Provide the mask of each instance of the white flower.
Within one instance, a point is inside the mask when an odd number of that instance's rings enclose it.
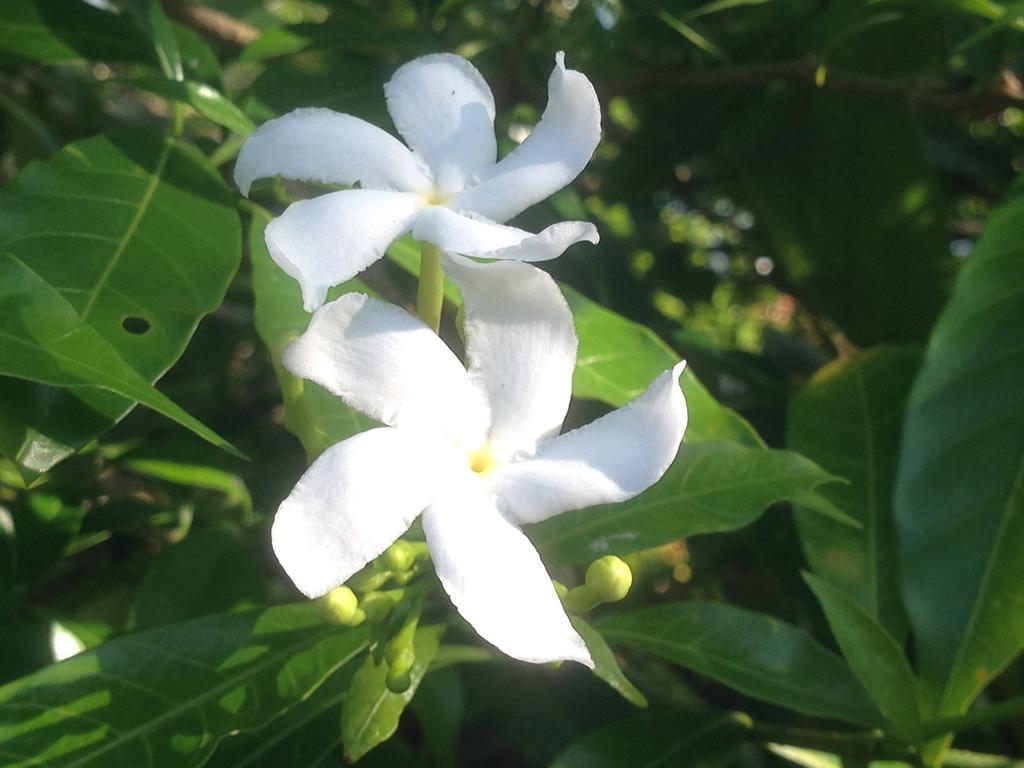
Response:
[[[324,303],[328,288],[349,279],[381,257],[394,238],[410,230],[415,239],[436,244],[443,251],[490,258],[535,261],[555,258],[576,241],[598,242],[597,229],[588,222],[561,222],[536,235],[500,224],[572,182],[589,160],[600,139],[600,107],[592,85],[583,74],[565,68],[561,51],[549,81],[549,100],[540,122],[522,144],[496,164],[495,107],[491,91],[478,71],[466,59],[450,54],[428,55],[403,65],[384,87],[389,113],[411,150],[388,133],[356,117],[322,109],[300,109],[265,124],[245,141],[235,167],[235,181],[246,196],[254,179],[275,175],[319,182],[361,186],[294,203],[265,229],[268,248],[278,265],[301,284],[304,305],[309,312]]]
[[[329,448],[314,462],[279,509],[272,530],[273,547],[282,565],[301,591],[314,598],[344,582],[396,540],[420,514],[437,575],[460,613],[482,637],[512,657],[531,662],[571,659],[593,666],[587,649],[570,624],[537,552],[519,528],[570,510],[629,499],[658,481],[675,456],[686,425],[686,404],[678,383],[683,363],[661,375],[636,400],[582,428],[558,435],[570,400],[577,342],[569,309],[553,280],[539,269],[513,261],[484,265],[453,256],[445,267],[463,289],[468,368],[424,324],[401,309],[358,294],[347,294],[316,311],[306,332],[287,348],[282,359],[293,373],[321,384],[353,407],[389,425],[361,433]]]

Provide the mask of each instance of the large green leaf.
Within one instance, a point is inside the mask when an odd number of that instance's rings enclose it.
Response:
[[[725,134],[726,152],[737,166],[742,200],[756,216],[758,226],[796,295],[812,310],[835,321],[857,345],[885,342],[919,342],[925,339],[942,305],[947,272],[953,267],[943,222],[945,208],[917,127],[909,113],[819,89],[813,93],[800,89],[777,89],[750,101]]]
[[[197,150],[173,140],[134,131],[131,135],[100,136],[70,144],[48,161],[29,164],[0,194],[0,250],[11,252],[62,294],[80,316],[148,382],[156,381],[180,356],[201,318],[220,304],[240,260],[240,225],[230,194],[219,175]],[[61,390],[4,382],[0,387],[0,420],[6,424],[1,449],[30,469],[42,472],[106,429],[130,410],[133,401],[96,389]]]
[[[824,469],[848,480],[849,484],[832,484],[820,490],[821,495],[862,525],[858,528],[843,524],[811,510],[796,508],[795,518],[805,554],[814,571],[844,589],[895,637],[902,638],[907,627],[898,587],[897,546],[892,505],[904,405],[920,361],[919,352],[909,348],[878,347],[856,357],[839,359],[821,369],[790,401],[787,425],[787,445],[818,463]]]
[[[281,354],[288,343],[306,330],[311,316],[303,309],[299,284],[272,261],[262,233],[272,216],[263,209],[251,205],[252,217],[248,232],[248,245],[253,271],[254,317],[257,330],[270,352],[275,372],[283,394],[285,408],[284,425],[301,440],[309,458],[314,457],[333,444],[376,425],[373,420],[353,410],[340,399],[313,382],[297,379],[281,364]],[[330,300],[348,291],[368,292],[368,288],[356,279],[335,288],[329,294]]]
[[[895,511],[900,540],[904,596],[916,646],[919,673],[929,686],[930,702],[942,715],[960,712],[1024,647],[1024,458],[1024,401],[1021,396],[1024,375],[1024,183],[1017,183],[1009,198],[994,211],[978,244],[958,275],[954,292],[933,333],[909,402],[895,498]]]
[[[644,713],[587,734],[568,746],[551,764],[551,768],[652,768],[675,765],[702,768],[727,764],[730,756],[744,741],[745,729],[741,722],[729,715],[678,713]]]
[[[742,527],[756,520],[771,503],[800,498],[818,486],[836,479],[809,460],[793,452],[746,447],[736,442],[716,441],[682,444],[676,458],[662,479],[644,493],[626,502],[599,506],[563,514],[532,527],[530,537],[544,553],[561,562],[583,563],[605,554],[622,554],[696,534],[727,531]]]
[[[892,723],[897,734],[915,744],[920,737],[920,717],[916,685],[913,673],[901,647],[865,608],[846,593],[823,579],[808,573],[805,578],[821,604],[837,642],[852,670],[885,717]]]
[[[385,684],[388,668],[386,661],[376,662],[372,655],[368,655],[354,677],[344,702],[341,715],[341,733],[346,760],[354,762],[382,742],[390,738],[397,728],[401,715],[412,699],[439,648],[444,625],[418,628],[414,638],[415,661],[410,673],[410,686],[401,694],[391,692]]]
[[[134,25],[125,15],[100,10],[85,2],[69,2],[65,0],[4,0],[0,5],[0,53],[52,64],[81,59],[157,63],[143,31]]]
[[[323,680],[357,656],[367,646],[366,631],[322,625],[312,604],[306,603],[248,613],[214,616],[119,638],[0,688],[0,752],[9,768],[37,765],[109,768],[113,767],[201,766],[221,738],[232,732],[259,727],[309,695]]]
[[[801,630],[772,617],[719,603],[697,602],[677,602],[605,617],[595,624],[609,642],[626,644],[662,657],[749,695],[802,713],[870,725],[879,724],[880,716],[861,686],[840,659]]]
[[[0,285],[4,286],[0,299],[0,373],[30,381],[75,388],[95,386],[145,404],[192,430],[212,443],[228,450],[234,450],[228,443],[185,412],[157,390],[128,364],[114,348],[90,325],[84,322],[68,301],[56,290],[18,259],[7,254],[0,254]],[[4,439],[11,426],[5,424],[0,430],[0,439]]]

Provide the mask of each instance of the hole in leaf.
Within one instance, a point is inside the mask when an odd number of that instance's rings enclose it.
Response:
[[[126,316],[122,322],[122,326],[125,331],[134,335],[140,335],[144,334],[150,329],[151,325],[149,321],[142,317],[136,316]]]

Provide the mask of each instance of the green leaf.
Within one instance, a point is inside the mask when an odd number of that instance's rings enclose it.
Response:
[[[40,383],[74,388],[95,386],[143,403],[179,423],[215,445],[237,453],[229,443],[192,417],[163,395],[133,369],[99,333],[86,323],[64,297],[18,259],[8,254],[0,254],[0,283],[5,287],[0,301],[0,337],[5,342],[0,349],[0,373]]]
[[[337,397],[316,384],[293,377],[281,364],[281,354],[288,343],[306,330],[310,317],[302,308],[301,294],[297,281],[285,273],[272,261],[264,241],[263,232],[271,217],[268,211],[251,205],[252,217],[248,232],[248,242],[253,271],[254,315],[257,332],[269,349],[276,376],[283,394],[285,408],[284,425],[300,439],[309,457],[313,458],[330,446],[352,435],[378,425],[373,420],[353,410]],[[351,291],[369,292],[368,288],[356,279],[332,289],[328,298],[332,299]]]
[[[729,715],[676,712],[672,713],[643,713],[590,733],[569,745],[551,764],[551,768],[652,768],[674,765],[702,768],[727,764],[731,755],[743,744],[746,728],[736,719]]]
[[[892,505],[904,407],[921,355],[911,348],[878,347],[856,357],[839,359],[819,370],[789,403],[786,443],[831,473],[849,480],[849,484],[831,484],[819,490],[821,496],[862,525],[859,529],[825,517],[818,511],[797,507],[795,517],[805,555],[815,572],[846,591],[895,638],[903,638],[907,625],[899,593],[895,528]]]
[[[614,690],[635,706],[645,708],[649,703],[643,693],[632,684],[623,672],[614,653],[598,630],[579,616],[570,616],[571,623],[583,639],[595,664],[593,674],[604,681]]]
[[[902,649],[869,612],[845,592],[819,577],[805,572],[804,577],[821,604],[837,642],[851,668],[882,713],[893,725],[896,733],[913,744],[920,740],[920,717],[916,685],[913,673]]]
[[[0,250],[12,253],[63,295],[82,319],[102,337],[149,383],[155,381],[179,358],[201,318],[220,304],[240,261],[240,225],[232,197],[219,175],[197,150],[175,141],[134,131],[130,134],[100,136],[68,145],[48,161],[30,164],[0,192]],[[6,381],[0,384],[0,449],[32,471],[43,472],[114,424],[132,408],[133,401],[91,388],[61,391]]]
[[[144,33],[123,15],[98,9],[84,2],[56,2],[44,0],[4,0],[0,5],[0,53],[50,64],[86,59],[113,61],[155,63],[153,52],[147,43]]]
[[[149,77],[123,81],[128,85],[157,95],[169,100],[183,103],[193,107],[206,118],[240,135],[247,135],[255,129],[255,124],[234,104],[221,93],[209,85],[186,80],[179,81]]]
[[[122,637],[0,688],[0,751],[10,768],[22,768],[42,763],[53,768],[172,765],[181,768],[202,765],[220,739],[230,733],[259,727],[305,698],[330,675],[360,654],[367,647],[366,630],[323,626],[310,602],[241,614],[215,616]]]
[[[345,699],[341,716],[341,731],[345,757],[353,763],[382,742],[390,738],[397,728],[400,716],[415,694],[417,688],[439,648],[444,625],[422,627],[416,631],[414,642],[415,661],[410,674],[411,684],[403,694],[392,693],[385,684],[388,668],[386,662],[376,663],[371,655],[367,655],[362,665],[356,673]]]
[[[858,345],[923,342],[940,310],[953,261],[944,225],[945,205],[915,122],[906,111],[820,90],[810,98],[800,89],[777,89],[749,101],[724,135],[725,151],[739,175],[738,197],[755,214],[759,228],[795,295],[812,311],[832,320]],[[859,8],[860,3],[831,4]]]
[[[1024,370],[1024,185],[1018,182],[1007,199],[993,212],[978,243],[959,273],[952,297],[930,339],[923,366],[910,395],[895,497],[895,512],[899,532],[903,592],[915,641],[919,675],[925,680],[932,709],[927,715],[960,714],[987,684],[1019,654],[1024,644],[1024,556],[1024,408],[1020,397]]]
[[[807,714],[868,725],[877,725],[880,717],[871,701],[841,659],[800,629],[769,616],[718,603],[700,602],[676,602],[602,618],[595,624],[609,642],[630,645],[691,669],[750,696]]]
[[[623,554],[696,534],[728,531],[745,526],[757,519],[770,504],[796,498],[820,485],[837,479],[809,460],[790,451],[749,448],[732,442],[712,441],[682,445],[674,462],[659,482],[635,498],[618,504],[601,505],[560,515],[531,527],[530,537],[545,554],[560,562],[584,563],[606,554]]]

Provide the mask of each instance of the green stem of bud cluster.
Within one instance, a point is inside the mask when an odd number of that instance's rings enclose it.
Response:
[[[421,247],[421,258],[419,280],[417,295],[417,312],[421,320],[432,329],[435,333],[439,330],[444,298],[444,273],[441,263],[441,250],[436,246],[430,243],[422,242]]]
[[[376,560],[348,580],[347,586],[356,592],[361,594],[379,590],[390,581],[404,587],[414,577],[420,573],[419,564],[429,556],[429,551],[425,542],[414,542],[399,540],[393,544]]]
[[[572,613],[583,614],[602,604],[620,601],[626,597],[632,584],[632,573],[629,566],[621,559],[615,556],[610,555],[597,559],[587,568],[584,584],[569,590],[560,596],[566,609]]]

